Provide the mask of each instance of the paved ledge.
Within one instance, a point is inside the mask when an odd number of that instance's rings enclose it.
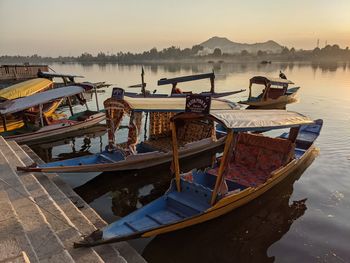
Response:
[[[38,163],[44,163],[28,146],[20,146],[13,141],[7,142],[0,136],[0,262],[122,262],[133,262],[142,263],[147,262],[126,242],[99,246],[92,248],[85,248],[73,249],[73,242],[80,239],[81,235],[88,234],[98,228],[104,227],[107,223],[56,174],[32,173],[16,172],[16,166],[30,164],[34,161]]]

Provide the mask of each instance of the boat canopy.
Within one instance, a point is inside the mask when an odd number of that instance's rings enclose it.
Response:
[[[169,78],[163,78],[159,80],[158,81],[158,85],[164,85],[177,83],[181,82],[185,82],[197,80],[209,78],[209,79],[213,79],[215,78],[215,74],[213,73],[205,73],[203,74],[191,75],[179,77],[172,78],[168,79]]]
[[[286,79],[278,78],[271,78],[263,76],[256,76],[250,79],[250,85],[255,84],[262,84],[266,86],[276,85],[279,86],[283,86],[291,84],[295,84],[291,81]]]
[[[41,77],[46,78],[52,78],[56,77],[67,78],[84,78],[84,76],[78,75],[69,74],[59,73],[46,72],[42,72],[40,73]]]
[[[36,78],[35,79],[27,80],[0,90],[0,97],[4,98],[9,100],[32,95],[36,93],[44,90],[49,88],[54,83],[48,79]]]
[[[230,111],[225,110],[221,111],[213,111],[208,115],[197,115],[191,114],[195,117],[198,116],[198,119],[202,117],[212,119],[224,125],[227,129],[231,129],[235,132],[254,131],[264,131],[273,129],[277,129],[288,128],[308,124],[312,124],[313,122],[311,119],[299,113],[291,111],[281,110],[244,110]],[[174,119],[189,118],[190,113],[181,113],[172,118]]]
[[[163,78],[159,80],[157,84],[160,85],[165,85],[170,84],[172,85],[172,89],[171,93],[173,94],[178,92],[176,92],[176,87],[178,83],[192,81],[196,80],[205,79],[207,78],[210,79],[211,89],[210,88],[210,93],[215,93],[215,86],[214,79],[215,81],[215,76],[214,72],[210,73],[206,73],[202,74],[192,75],[185,76],[172,78],[168,79],[169,78]]]
[[[185,108],[186,101],[186,97],[178,97],[156,98],[134,98],[125,96],[124,99],[133,111],[138,112],[183,112]],[[216,99],[212,98],[211,103],[211,110],[222,110],[239,109],[240,107],[238,104],[231,101],[220,99]]]
[[[57,99],[68,97],[79,94],[84,92],[84,88],[77,86],[65,86],[67,87],[58,88],[43,92],[35,94],[31,96],[16,99],[11,101],[7,101],[3,103],[0,103],[0,114],[5,115],[3,114],[8,114],[17,112],[39,105],[44,104]]]

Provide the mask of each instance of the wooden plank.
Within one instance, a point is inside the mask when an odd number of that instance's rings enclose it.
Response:
[[[219,187],[221,184],[222,179],[224,171],[226,167],[227,161],[229,157],[230,150],[232,146],[234,135],[233,131],[231,130],[229,130],[227,137],[223,155],[219,168],[219,169],[215,186],[212,196],[211,203],[211,205],[214,205],[218,191]]]
[[[170,123],[172,134],[172,139],[173,157],[173,163],[175,171],[176,184],[178,192],[182,191],[181,190],[180,183],[180,175],[179,160],[178,147],[176,131],[176,127],[174,122],[172,120]]]
[[[209,78],[209,79],[213,79],[215,78],[215,74],[213,73],[203,73],[205,74],[191,75],[185,76],[173,78],[167,79],[169,78],[165,78],[158,80],[158,85],[162,85],[173,84],[183,82],[185,82],[197,80]]]

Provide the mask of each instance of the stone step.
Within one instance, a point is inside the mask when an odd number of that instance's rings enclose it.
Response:
[[[108,224],[97,214],[95,210],[90,207],[80,196],[76,194],[72,188],[66,183],[55,173],[47,173],[44,175],[49,178],[51,182],[55,183],[60,190],[76,205],[80,208],[79,209],[93,225],[97,228],[102,228]],[[146,262],[144,258],[133,248],[126,242],[120,242],[114,243],[109,245],[122,256],[127,262],[144,263]],[[42,164],[44,163],[41,159],[31,148],[26,145],[21,145],[21,147],[24,151],[30,158],[32,162],[29,162],[25,165],[29,165],[34,161],[38,164]],[[10,144],[13,142],[9,142]],[[100,247],[96,247],[96,249]]]
[[[7,193],[4,189],[3,182],[0,182],[0,205],[1,209],[0,218],[0,261],[9,261],[14,258],[17,258],[24,250],[28,255],[32,262],[38,262],[38,259],[30,242],[14,210],[8,197]]]
[[[29,263],[31,262],[28,257],[26,253],[23,251],[21,251],[18,255],[10,258],[9,258],[6,259],[0,262],[4,263]]]
[[[9,165],[9,157],[5,158],[6,153],[2,150],[0,153],[0,162],[1,170],[0,174],[4,188],[23,228],[39,261],[64,262],[74,262],[62,243],[48,223],[45,217],[38,206],[34,203],[32,198],[27,190],[24,186],[15,172]]]
[[[48,176],[42,173],[34,173],[34,175],[40,183],[47,191],[51,197],[55,200],[62,210],[67,216],[75,226],[78,230],[86,235],[91,233],[97,229],[77,207],[61,190]],[[119,252],[114,249],[109,245],[105,245],[97,247],[88,249],[93,250],[106,262],[127,262],[120,256]],[[15,152],[22,162],[21,166],[31,164],[33,161],[21,147],[14,141],[7,142]],[[70,240],[69,247],[73,249],[71,253],[75,253],[75,251],[84,251],[88,248],[82,248],[76,249],[72,248],[73,241],[78,241],[78,239],[74,240]],[[80,203],[79,207],[82,205]]]
[[[92,223],[89,230],[82,232],[77,228],[76,224],[79,224],[79,219],[75,219],[73,223],[71,220],[62,209],[65,203],[71,203],[57,187],[48,190],[51,190],[50,195],[48,192],[39,181],[32,173],[25,173],[17,172],[18,176],[23,184],[27,189],[37,204],[39,205],[41,210],[49,224],[75,262],[103,262],[102,258],[91,248],[85,249],[73,249],[73,242],[80,240],[81,235],[87,234],[94,230]],[[18,154],[21,154],[28,158],[24,151],[15,143],[11,143],[11,146],[5,140],[0,140],[0,146],[2,150],[11,161],[10,164],[11,168],[16,169],[16,167],[26,165]],[[53,184],[50,185],[48,178],[45,182],[45,176],[42,176],[43,182],[50,186],[56,186]],[[10,146],[17,147],[17,152]],[[75,209],[74,204],[68,209]]]

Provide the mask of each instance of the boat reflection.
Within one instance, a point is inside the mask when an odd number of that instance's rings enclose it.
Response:
[[[259,198],[244,206],[226,215],[211,221],[204,223],[182,230],[158,236],[151,241],[145,248],[142,255],[148,262],[265,262],[272,262],[275,260],[273,256],[268,256],[268,248],[274,243],[281,239],[289,230],[294,221],[303,216],[307,208],[306,203],[307,198],[302,198],[298,200],[291,200],[294,182],[299,179],[303,172],[312,162],[317,154],[317,151],[307,161],[304,166],[299,168],[294,174],[266,193]]]
[[[106,132],[106,126],[103,124],[99,124],[92,127],[82,130],[80,130],[71,135],[72,137],[56,140],[52,140],[49,142],[37,144],[28,144],[31,148],[43,161],[48,162],[59,160],[67,159],[91,154],[90,149],[92,146],[91,139],[96,138],[100,138],[100,151],[102,151],[102,137]],[[54,148],[63,145],[70,145],[65,150],[69,152],[60,151],[60,153],[55,157],[52,152]],[[78,147],[76,143],[76,138],[83,138],[83,144]]]

